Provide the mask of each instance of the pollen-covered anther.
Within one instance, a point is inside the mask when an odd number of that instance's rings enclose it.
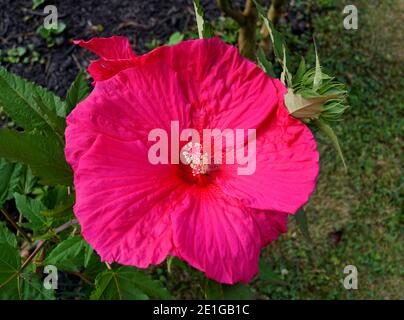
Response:
[[[199,143],[188,142],[181,150],[180,154],[182,163],[189,165],[192,169],[192,175],[195,176],[201,174],[206,174],[208,168],[209,160],[207,152],[203,153],[202,147],[203,146]]]

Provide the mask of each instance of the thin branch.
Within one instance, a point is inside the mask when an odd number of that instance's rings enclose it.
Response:
[[[34,251],[31,254],[24,262],[19,271],[19,273],[23,271],[25,268],[35,257],[45,244],[47,242],[44,240],[39,240]]]
[[[28,242],[32,243],[32,240],[25,232],[12,218],[2,207],[0,210],[3,214],[5,217],[9,222]]]
[[[87,276],[82,273],[78,272],[69,272],[72,274],[78,277],[83,281],[91,286],[94,286],[94,284]]]
[[[219,7],[223,12],[226,15],[232,18],[241,26],[242,26],[246,23],[246,19],[242,12],[238,10],[233,8],[230,3],[229,0],[217,0],[217,3]]]
[[[78,220],[77,219],[73,219],[60,226],[55,229],[55,233],[57,234],[63,231],[76,224],[78,224]]]

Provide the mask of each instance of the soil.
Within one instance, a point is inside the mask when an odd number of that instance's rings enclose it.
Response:
[[[36,10],[32,10],[32,0],[0,0],[0,50],[4,52],[11,48],[32,46],[39,53],[44,63],[2,63],[8,70],[48,88],[64,98],[67,89],[77,74],[79,68],[86,68],[90,59],[96,58],[91,54],[72,44],[72,39],[89,39],[93,37],[106,37],[114,35],[121,35],[128,36],[136,53],[141,54],[148,51],[146,44],[158,38],[163,44],[171,34],[177,31],[183,32],[195,26],[192,0],[97,0],[75,1],[71,0],[55,1],[47,1]],[[66,29],[62,34],[63,42],[59,45],[48,48],[46,40],[40,37],[36,30],[44,21],[43,7],[48,4],[55,5],[58,10],[59,20],[66,24]],[[207,18],[214,18],[220,14],[215,0],[206,0],[202,1]]]
[[[83,39],[88,40],[94,37],[108,37],[114,35],[122,35],[128,37],[136,53],[142,54],[150,50],[146,46],[156,39],[163,45],[173,33],[178,31],[183,33],[189,30],[196,30],[193,4],[192,0],[75,0],[46,0],[38,9],[32,10],[32,0],[0,0],[0,63],[10,71],[48,88],[63,98],[68,88],[77,75],[79,68],[86,69],[91,59],[95,59],[94,55],[72,43],[72,39]],[[53,5],[57,8],[59,20],[66,25],[66,30],[59,36],[63,39],[60,44],[48,47],[47,41],[40,36],[37,30],[44,22],[46,16],[43,12],[46,5]],[[286,20],[290,21],[292,32],[298,35],[307,29],[307,21],[301,17],[301,8],[291,5],[287,11]],[[18,63],[3,62],[1,58],[9,50],[17,47],[30,48]],[[205,17],[209,20],[217,18],[221,13],[216,4],[216,0],[201,0],[205,13]],[[38,52],[41,62],[33,62],[31,58],[27,64],[22,62],[24,57],[32,57],[32,51]],[[231,0],[235,8],[241,8],[246,0]],[[264,0],[262,4],[269,6],[270,0]]]

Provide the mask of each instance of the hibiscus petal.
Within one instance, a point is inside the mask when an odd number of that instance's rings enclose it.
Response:
[[[272,241],[277,240],[280,234],[287,232],[288,218],[288,214],[272,211],[253,210],[252,216],[255,221],[260,232],[261,238],[261,246],[263,247],[271,243]]]
[[[116,60],[121,59],[130,59],[136,56],[131,47],[128,38],[123,36],[114,36],[107,38],[93,38],[89,41],[81,40],[74,40],[73,42],[78,45],[89,50],[104,59]]]
[[[114,76],[118,73],[131,67],[136,66],[136,59],[116,60],[109,60],[99,59],[91,62],[88,68],[88,71],[94,80],[93,85],[97,82],[109,79]]]
[[[200,190],[196,188],[189,193],[191,208],[184,212],[172,212],[173,234],[177,255],[196,268],[205,272],[207,277],[222,283],[232,284],[240,281],[246,283],[258,272],[259,253],[261,248],[260,231],[254,218],[249,211],[244,209],[240,202],[221,194],[219,190],[212,189],[208,190]]]
[[[66,141],[65,155],[74,170],[78,165],[80,158],[91,146],[98,134],[102,134],[122,140],[141,140],[147,143],[150,130],[162,128],[170,135],[171,129],[171,121],[179,121],[181,130],[191,126],[191,106],[186,100],[176,81],[176,76],[169,67],[161,64],[152,64],[147,67],[132,68],[123,71],[111,79],[98,83],[90,95],[73,110],[67,118]]]
[[[188,41],[184,41],[177,45],[163,49],[159,53],[160,57],[166,63],[178,74],[178,81],[181,86],[183,93],[193,108],[193,125],[194,129],[211,128],[222,129],[231,128],[255,128],[276,108],[277,98],[276,88],[271,78],[252,62],[240,55],[238,49],[225,43],[219,38],[214,38]]]
[[[95,82],[105,80],[110,78],[119,72],[135,65],[136,56],[131,47],[127,37],[119,36],[114,36],[107,38],[94,38],[88,41],[78,40],[72,41],[76,44],[91,51],[99,56],[101,58],[91,62],[88,70]]]
[[[97,252],[104,261],[144,267],[162,262],[168,254],[172,253],[172,231],[170,217],[170,213],[181,209],[181,203],[172,200],[179,199],[176,177],[170,171],[170,167],[150,164],[147,158],[147,149],[141,141],[124,142],[100,135],[91,148],[83,157],[75,174],[75,184],[77,197],[74,212],[81,224],[83,236]]]
[[[239,175],[238,169],[241,165],[228,165],[224,167],[224,174],[219,176],[217,182],[225,193],[243,201],[246,206],[253,208],[295,214],[299,208],[308,202],[309,198],[314,191],[319,170],[319,155],[316,149],[316,142],[309,128],[300,121],[290,116],[283,102],[284,87],[278,82],[280,98],[277,112],[267,119],[265,124],[257,130],[256,153],[249,165],[257,167],[252,175]]]

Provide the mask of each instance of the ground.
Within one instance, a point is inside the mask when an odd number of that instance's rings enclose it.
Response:
[[[263,261],[272,268],[273,276],[257,279],[253,283],[256,297],[262,299],[346,299],[404,299],[403,177],[402,173],[404,77],[404,57],[401,49],[404,38],[401,22],[404,12],[404,2],[399,0],[375,1],[368,0],[344,1],[323,0],[319,1],[290,1],[287,14],[281,19],[279,27],[286,35],[291,49],[308,57],[308,61],[313,64],[312,36],[316,39],[322,65],[330,72],[349,85],[351,108],[347,111],[344,121],[334,126],[350,169],[346,174],[332,146],[320,133],[316,132],[321,158],[321,170],[317,189],[306,209],[312,241],[307,242],[296,226],[294,219],[290,219],[290,231],[263,251]],[[42,22],[41,9],[31,10],[31,1],[0,0],[2,10],[0,14],[0,62],[10,70],[45,86],[63,96],[80,68],[85,68],[91,55],[71,44],[71,39],[118,34],[129,36],[137,53],[143,53],[155,45],[165,43],[171,34],[178,31],[190,37],[189,31],[195,31],[191,0],[84,1],[78,6],[76,1],[52,1],[66,25],[60,44],[50,45],[57,39],[42,39],[35,30]],[[179,298],[201,298],[202,294],[198,284],[188,272],[179,272],[174,263],[172,275],[168,274],[164,266],[152,270],[156,277],[160,277]],[[342,6],[353,3],[359,8],[359,30],[344,30]],[[356,265],[359,276],[359,290],[345,290],[340,280],[346,276],[343,272],[345,265]],[[220,20],[216,25],[229,43],[235,40],[234,25],[227,20]],[[213,0],[202,1],[211,20],[220,15]],[[8,50],[19,47],[26,48],[18,53]]]

